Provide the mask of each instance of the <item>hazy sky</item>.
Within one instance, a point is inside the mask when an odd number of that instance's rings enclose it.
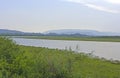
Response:
[[[47,30],[56,29],[89,29],[103,31],[120,32],[120,0],[0,0],[0,29],[10,29],[24,31],[39,32],[43,32]]]

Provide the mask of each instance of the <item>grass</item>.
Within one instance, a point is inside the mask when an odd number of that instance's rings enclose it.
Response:
[[[111,36],[107,37],[108,36],[104,37],[106,36],[98,37],[84,37],[70,36],[19,36],[17,37],[22,38],[35,39],[44,39],[57,40],[71,40],[84,41],[95,41],[108,42],[120,42],[120,37],[115,36],[117,37],[114,36],[113,38],[112,36],[110,37]]]
[[[81,53],[76,53],[71,51],[54,49],[42,48],[38,47],[22,46],[17,45],[11,40],[10,40],[6,38],[0,38],[0,78],[120,78],[120,62],[115,63],[115,61],[112,62],[108,60],[96,58],[97,57],[93,57],[93,55]]]

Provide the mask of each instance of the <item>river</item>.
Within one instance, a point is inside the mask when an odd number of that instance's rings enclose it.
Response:
[[[75,41],[59,40],[54,40],[38,39],[32,39],[16,38],[12,38],[17,44],[22,45],[29,46],[44,47],[55,49],[70,49],[77,52],[92,53],[96,56],[98,56],[102,58],[103,57],[107,59],[109,59],[120,60],[120,42],[103,42],[87,41]]]

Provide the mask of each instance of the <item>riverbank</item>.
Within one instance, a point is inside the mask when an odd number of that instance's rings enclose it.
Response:
[[[89,78],[87,77],[94,78],[119,78],[120,76],[120,65],[119,61],[111,61],[103,59],[98,59],[100,58],[95,57],[94,58],[92,54],[76,53],[75,53],[71,51],[54,49],[42,48],[38,47],[22,46],[17,45],[10,40],[2,38],[0,38],[0,63],[0,77],[3,78],[3,77],[8,78],[25,78],[23,77],[30,78]]]
[[[118,42],[103,42],[87,41],[74,41],[70,40],[72,41],[68,40],[56,40],[40,39],[32,39],[28,38],[30,39],[24,38],[12,38],[17,44],[21,45],[30,46],[41,47],[45,47],[53,49],[60,49],[64,50],[64,49],[68,50],[71,49],[73,51],[78,52],[91,53],[91,52],[95,55],[101,57],[105,57],[103,58],[109,59],[120,60],[120,51],[119,53],[120,49],[120,43]]]
[[[68,40],[81,41],[93,41],[106,42],[120,42],[120,37],[114,37],[116,36],[111,37],[113,36],[110,36],[106,37],[108,36],[98,37],[83,37],[69,36],[15,36],[13,37],[21,38],[34,39],[43,39],[56,40]]]

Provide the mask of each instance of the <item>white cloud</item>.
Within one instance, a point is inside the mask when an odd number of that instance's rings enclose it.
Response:
[[[116,4],[120,4],[120,0],[104,0],[110,3]]]
[[[106,12],[115,13],[119,13],[119,11],[110,9],[105,7],[92,4],[84,4],[85,6],[98,10]]]
[[[79,3],[90,8],[95,9],[101,11],[112,13],[120,13],[120,11],[119,10],[115,10],[101,5],[101,6],[96,4],[95,2],[100,0],[65,0],[69,2]],[[111,3],[120,3],[120,0],[101,0],[104,2],[105,1]]]

